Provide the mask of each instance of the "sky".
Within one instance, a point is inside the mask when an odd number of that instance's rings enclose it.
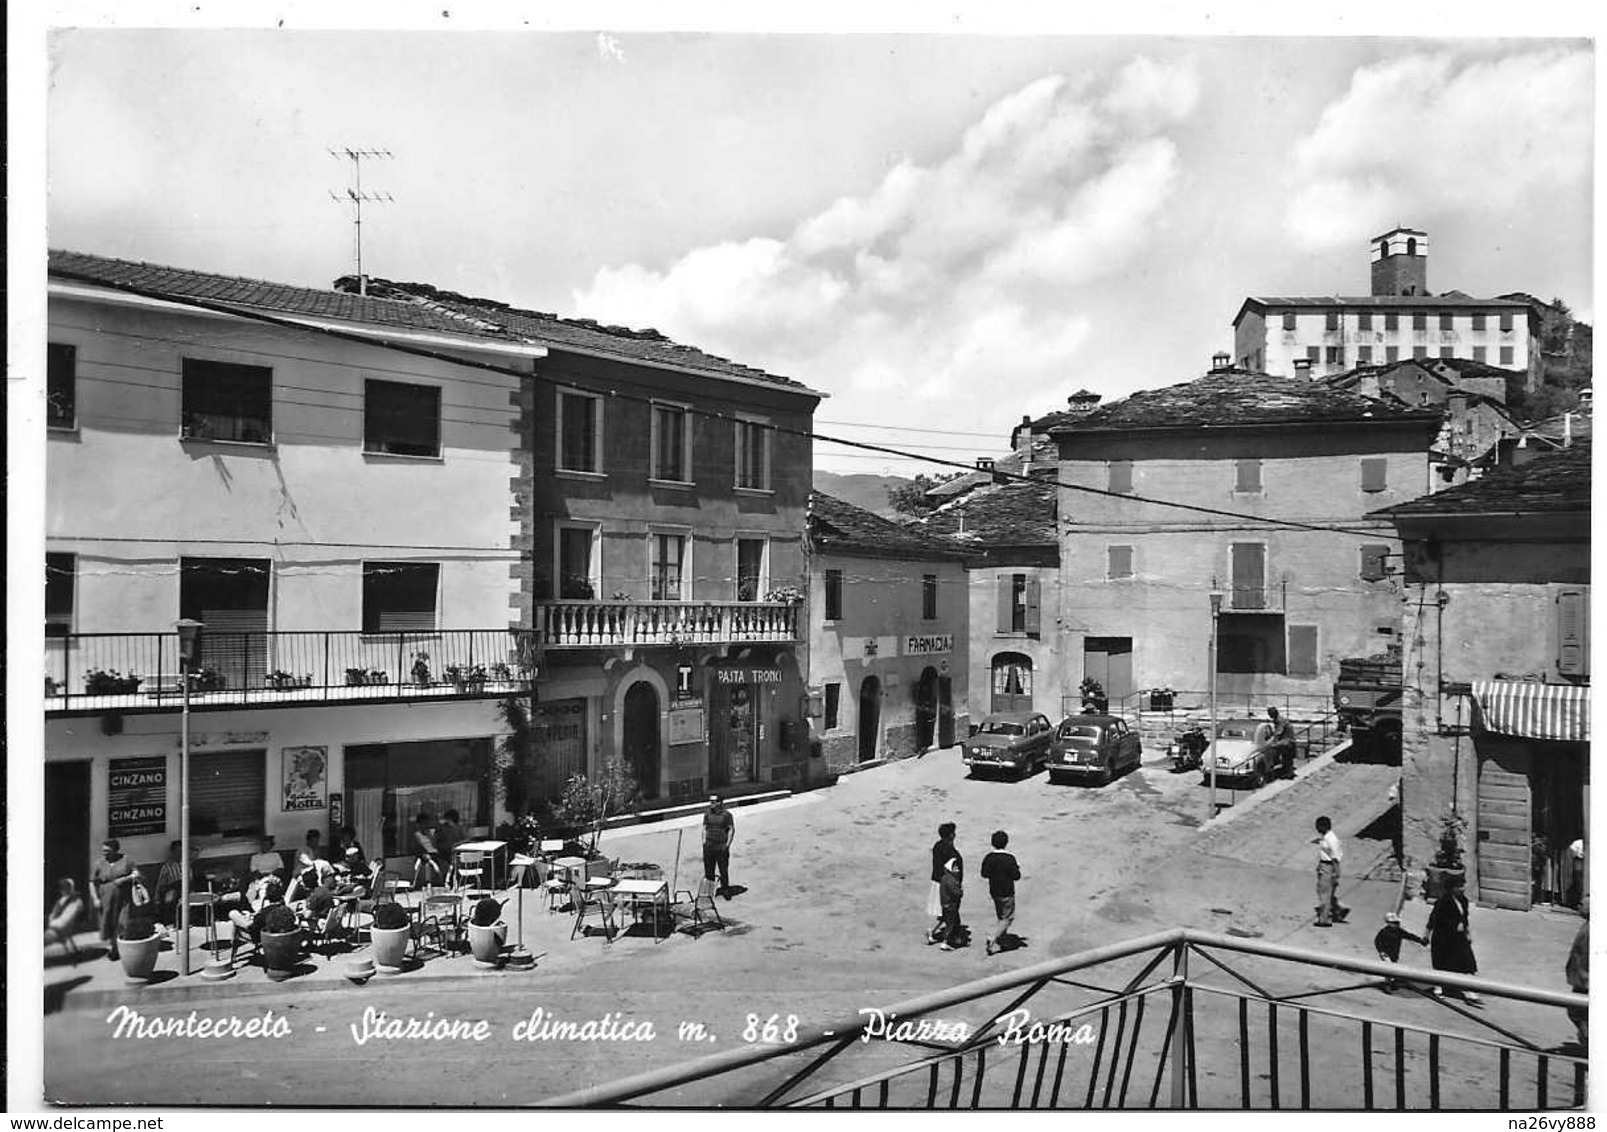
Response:
[[[960,461],[1005,448],[1013,424],[1059,408],[1082,387],[1109,399],[1199,377],[1216,351],[1232,349],[1232,319],[1248,294],[1366,294],[1370,237],[1402,223],[1430,234],[1429,288],[1559,297],[1592,322],[1594,59],[1589,40],[1007,34],[338,30],[74,27],[49,34],[46,106],[49,246],[318,287],[354,270],[351,209],[330,197],[350,185],[351,163],[328,150],[354,146],[390,152],[362,164],[363,188],[394,198],[364,210],[364,270],[570,316],[657,329],[680,341],[794,378],[830,395],[816,414],[817,432]],[[817,442],[817,469],[904,474],[940,468]]]

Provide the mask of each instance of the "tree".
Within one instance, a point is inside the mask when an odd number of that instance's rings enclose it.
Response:
[[[910,481],[895,487],[888,487],[887,492],[889,505],[900,514],[915,518],[923,517],[935,509],[933,503],[926,498],[926,493],[936,487],[953,480],[962,473],[954,472],[935,476],[918,474]]]
[[[639,788],[629,768],[619,758],[610,758],[592,780],[577,772],[569,778],[555,811],[560,820],[584,830],[586,855],[593,856],[604,825],[608,817],[628,810],[640,800]]]

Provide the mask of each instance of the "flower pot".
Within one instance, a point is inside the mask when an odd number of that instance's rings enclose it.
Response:
[[[406,948],[411,936],[411,926],[405,926],[397,928],[386,928],[374,927],[370,929],[375,963],[381,968],[387,968],[393,971],[401,969]]]
[[[1450,889],[1449,879],[1455,877],[1465,881],[1465,867],[1447,868],[1431,865],[1425,867],[1423,889],[1423,900],[1428,903],[1435,902]]]
[[[502,946],[505,940],[507,927],[505,923],[500,922],[490,925],[467,924],[468,937],[471,953],[477,965],[488,967],[496,966],[500,962]]]
[[[129,982],[147,982],[152,978],[160,951],[162,938],[160,933],[154,932],[144,940],[118,939],[117,944],[125,974]]]
[[[277,933],[265,931],[260,932],[260,949],[269,977],[278,981],[288,978],[298,964],[301,954],[301,929],[297,928],[287,932]]]

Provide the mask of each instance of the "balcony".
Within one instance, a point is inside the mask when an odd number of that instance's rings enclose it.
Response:
[[[534,616],[545,649],[631,649],[640,647],[753,643],[795,643],[799,638],[802,605],[786,603],[724,602],[658,602],[564,600],[537,603]]]
[[[1287,583],[1279,582],[1268,585],[1236,582],[1225,587],[1218,579],[1213,578],[1212,588],[1221,590],[1225,596],[1222,611],[1226,613],[1248,613],[1281,614],[1286,611]]]
[[[330,632],[203,632],[191,676],[192,709],[328,705],[348,702],[482,698],[526,692],[536,676],[540,653],[535,635],[526,630],[480,629],[398,633]],[[182,697],[177,633],[74,634],[46,639],[44,710],[48,713],[105,711],[140,712],[179,710]]]

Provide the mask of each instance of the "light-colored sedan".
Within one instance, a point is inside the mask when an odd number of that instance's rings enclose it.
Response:
[[[1205,753],[1202,765],[1202,784],[1209,784],[1213,765],[1217,783],[1235,786],[1247,784],[1254,790],[1276,774],[1275,752],[1266,745],[1270,738],[1271,727],[1265,720],[1245,719],[1230,719],[1219,722],[1216,738]]]

